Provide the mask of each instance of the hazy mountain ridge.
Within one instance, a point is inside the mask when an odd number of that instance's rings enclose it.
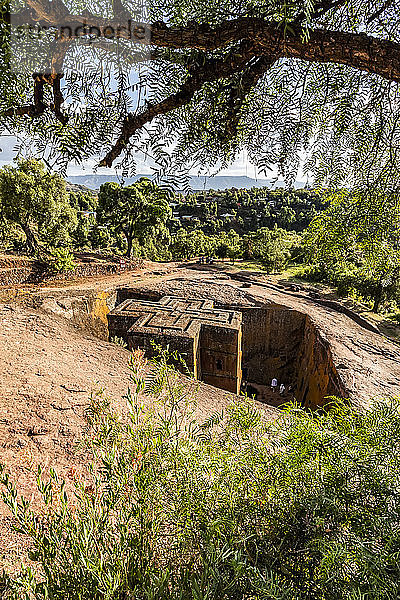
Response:
[[[241,189],[249,189],[253,187],[285,187],[284,181],[273,182],[267,179],[255,179],[244,176],[217,176],[213,177],[193,176],[189,180],[189,185],[192,190],[206,190],[213,189],[218,190],[234,188]],[[86,187],[92,189],[98,189],[103,183],[110,182],[120,182],[124,181],[124,185],[129,185],[135,182],[142,177],[152,177],[147,174],[139,174],[133,177],[130,177],[123,180],[115,175],[105,175],[90,174],[86,175],[78,175],[66,177],[71,184],[87,186]],[[304,187],[304,183],[296,182],[294,187],[299,188]]]

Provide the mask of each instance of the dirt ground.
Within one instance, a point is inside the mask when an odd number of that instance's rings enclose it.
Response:
[[[173,263],[158,266],[147,263],[142,272],[95,278],[61,285],[25,286],[0,290],[0,428],[1,462],[10,470],[20,492],[35,502],[36,496],[32,467],[40,463],[46,467],[53,466],[63,475],[78,462],[76,447],[84,428],[84,412],[91,394],[103,389],[117,407],[123,410],[130,376],[129,351],[84,332],[63,309],[60,300],[106,290],[111,292],[121,285],[133,285],[181,295],[221,299],[225,304],[272,302],[307,312],[330,343],[335,362],[354,402],[363,405],[372,397],[398,395],[400,379],[400,349],[380,335],[366,330],[344,315],[293,294],[256,284],[245,290],[242,283],[231,279],[228,270],[199,269],[196,265]],[[0,503],[0,567],[12,568],[16,560],[26,549],[26,541],[12,533],[7,509]],[[225,392],[201,383],[198,395],[199,414],[203,416],[227,406],[229,395]],[[263,405],[267,418],[274,419],[279,415],[276,409]],[[52,299],[59,302],[57,315],[53,309]]]
[[[126,405],[124,398],[130,383],[129,352],[125,349],[87,334],[63,316],[49,313],[41,308],[32,308],[38,304],[34,297],[34,287],[9,290],[9,300],[0,304],[0,430],[1,462],[10,472],[20,492],[35,503],[36,497],[33,469],[40,463],[44,468],[54,467],[63,476],[80,461],[75,450],[85,427],[84,412],[91,394],[103,390],[118,410],[123,410]],[[17,557],[23,555],[26,548],[26,541],[12,532],[8,509],[0,502],[0,567],[13,568]],[[198,413],[201,418],[226,407],[231,399],[228,393],[201,383],[198,393]],[[107,286],[117,286],[132,281],[132,275],[126,275],[80,282],[79,291]],[[70,286],[57,286],[39,291],[42,299],[52,294],[73,293],[79,288],[74,284]],[[275,415],[274,408],[263,407],[265,414],[272,419]],[[151,282],[158,276],[147,275],[141,281]]]

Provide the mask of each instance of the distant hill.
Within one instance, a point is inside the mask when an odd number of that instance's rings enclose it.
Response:
[[[267,179],[253,179],[246,176],[226,176],[204,177],[194,176],[190,178],[189,186],[193,190],[208,190],[210,189],[219,190],[235,188],[240,189],[249,189],[253,187],[285,187],[284,182],[280,181],[273,183]],[[77,185],[84,186],[91,189],[98,189],[103,183],[110,182],[119,182],[122,180],[114,175],[103,175],[90,174],[86,175],[69,176],[67,179],[70,183]],[[123,184],[129,185],[135,182],[142,177],[152,177],[144,174],[139,174],[134,177],[126,178]],[[305,185],[300,182],[295,182],[295,188],[301,188]]]
[[[66,183],[66,188],[68,192],[73,193],[88,193],[95,194],[94,189],[81,184],[73,183],[67,180]]]

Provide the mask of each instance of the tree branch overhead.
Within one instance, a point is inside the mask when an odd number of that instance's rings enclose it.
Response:
[[[286,29],[280,21],[244,16],[225,20],[214,26],[204,23],[190,23],[179,27],[160,22],[152,23],[135,23],[135,35],[132,41],[132,31],[125,26],[127,21],[134,21],[120,0],[112,0],[113,17],[109,19],[101,18],[87,11],[81,15],[70,13],[61,0],[27,0],[29,6],[42,26],[58,28],[61,19],[65,30],[71,30],[68,36],[59,34],[55,41],[56,57],[53,62],[51,83],[43,74],[35,79],[35,98],[33,104],[10,109],[3,113],[4,117],[20,115],[35,117],[50,109],[62,123],[67,121],[61,110],[63,100],[60,83],[64,58],[72,41],[85,36],[89,27],[109,28],[118,33],[117,38],[151,48],[150,60],[158,60],[158,51],[173,50],[184,53],[198,51],[204,54],[203,64],[187,61],[185,74],[180,85],[163,99],[143,106],[138,112],[125,114],[121,120],[121,130],[108,153],[101,162],[100,166],[111,166],[115,160],[127,147],[133,135],[157,117],[168,113],[190,103],[205,83],[229,78],[238,73],[242,73],[243,88],[240,94],[234,98],[238,107],[272,65],[282,59],[293,59],[313,63],[342,65],[376,75],[388,81],[400,83],[400,44],[395,41],[358,32],[325,28],[315,25],[331,11],[339,9],[345,4],[345,0],[324,0],[315,3],[310,17],[314,20],[304,36],[304,25],[305,13],[300,11]],[[370,23],[381,16],[394,2],[387,0],[365,20]],[[49,82],[53,88],[54,101],[49,107],[43,103],[43,86]],[[236,107],[230,128],[234,132],[241,111]]]

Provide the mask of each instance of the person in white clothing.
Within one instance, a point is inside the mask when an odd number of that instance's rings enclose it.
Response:
[[[276,391],[278,386],[278,382],[276,378],[273,378],[271,382],[271,388],[274,393]]]
[[[283,383],[280,385],[279,392],[282,397],[283,396],[285,391],[285,385]]]

